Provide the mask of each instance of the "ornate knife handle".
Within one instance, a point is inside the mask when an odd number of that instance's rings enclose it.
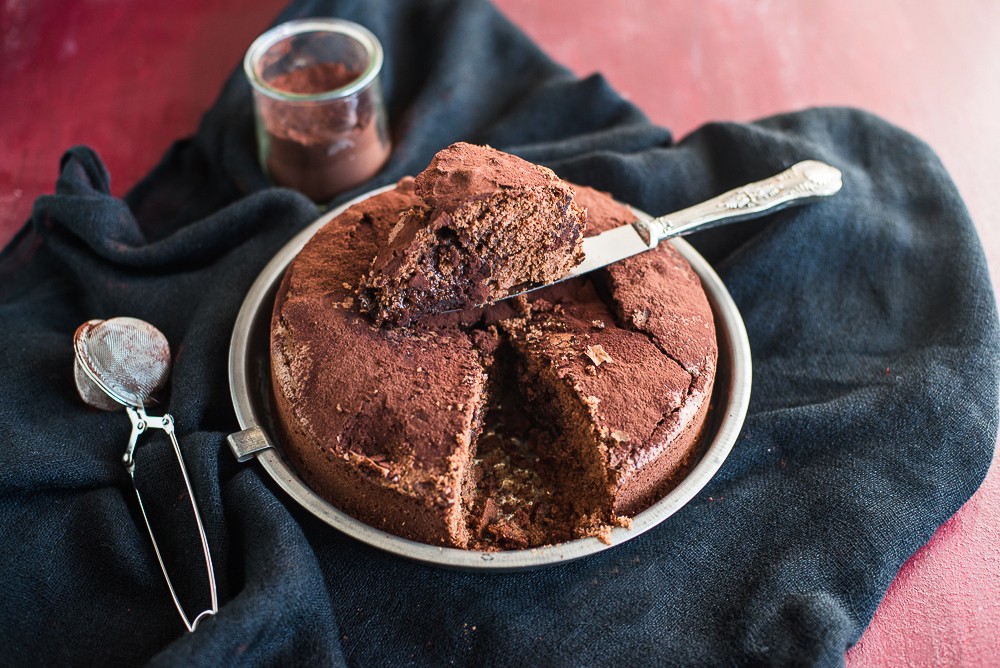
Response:
[[[649,221],[635,223],[638,232],[652,248],[662,240],[742,219],[751,219],[787,206],[797,205],[835,194],[842,188],[842,172],[830,165],[816,160],[808,160],[797,163],[783,172],[764,180],[745,185],[693,206]]]

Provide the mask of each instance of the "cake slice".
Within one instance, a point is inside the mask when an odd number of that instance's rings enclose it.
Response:
[[[412,179],[405,179],[395,189],[359,203],[318,231],[290,265],[281,283],[272,316],[270,351],[273,402],[277,434],[292,465],[311,488],[342,510],[372,526],[408,538],[441,545],[465,546],[469,542],[461,503],[462,485],[473,465],[474,442],[486,399],[483,357],[488,356],[491,343],[485,334],[473,337],[456,328],[425,331],[379,329],[356,311],[354,286],[401,211],[413,205]]]
[[[564,507],[571,509],[575,519],[572,537],[601,535],[661,496],[670,482],[671,472],[684,470],[698,431],[685,438],[675,439],[689,400],[693,377],[674,360],[663,354],[644,333],[617,327],[614,315],[597,295],[591,283],[574,284],[560,290],[564,303],[549,304],[544,299],[534,301],[532,316],[503,323],[518,361],[518,376],[531,410],[542,414],[555,430],[551,456],[559,462]],[[704,411],[708,401],[697,401],[692,408]]]
[[[384,247],[380,249],[358,290],[360,308],[372,315],[377,324],[407,326],[424,315],[481,306],[507,296],[511,288],[520,284],[545,283],[558,279],[583,260],[582,241],[587,212],[574,202],[574,189],[550,170],[491,148],[458,142],[439,152],[415,181],[415,191],[422,203],[403,212]]]

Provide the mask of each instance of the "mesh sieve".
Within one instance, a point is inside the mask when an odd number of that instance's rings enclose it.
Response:
[[[99,399],[93,389],[100,389],[123,404],[136,407],[146,405],[153,394],[164,385],[169,374],[170,364],[170,350],[166,338],[157,328],[142,320],[126,317],[118,317],[107,320],[91,320],[79,327],[74,337],[76,361],[81,371],[99,387],[88,387],[83,378],[77,378],[77,386],[84,401],[89,405],[106,410],[110,407],[105,400]]]
[[[122,461],[133,483],[140,510],[172,599],[188,631],[193,631],[200,621],[215,614],[218,609],[218,597],[209,545],[171,416],[156,417],[146,414],[145,407],[154,393],[164,385],[169,374],[171,360],[169,346],[165,336],[151,324],[135,318],[120,317],[107,320],[91,320],[80,326],[74,334],[74,379],[81,398],[90,406],[104,410],[115,410],[123,405],[133,427]],[[168,435],[181,472],[200,542],[210,596],[211,606],[190,619],[176,591],[151,525],[136,478],[135,450],[140,436],[151,429],[161,430]]]

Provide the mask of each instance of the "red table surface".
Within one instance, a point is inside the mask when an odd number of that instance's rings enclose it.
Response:
[[[919,135],[938,151],[964,196],[984,242],[995,284],[1000,271],[1000,236],[996,212],[1000,206],[996,156],[1000,154],[1000,124],[995,110],[1000,103],[1000,4],[990,0],[943,3],[853,0],[756,2],[661,0],[496,0],[499,7],[555,58],[582,76],[600,70],[619,91],[679,137],[709,120],[749,120],[773,113],[820,105],[848,105],[866,108]],[[11,0],[0,7],[0,245],[6,242],[28,217],[35,197],[52,191],[61,153],[80,142],[95,147],[110,169],[115,194],[122,194],[153,166],[173,140],[190,134],[253,38],[268,26],[283,0],[176,0],[170,3],[139,3],[120,0],[82,0],[78,2]],[[1000,473],[995,461],[983,486],[902,568],[862,638],[845,656],[849,666],[916,665],[1000,665]]]

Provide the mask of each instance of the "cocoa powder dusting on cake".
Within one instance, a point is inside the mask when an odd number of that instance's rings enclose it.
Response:
[[[380,529],[427,543],[488,550],[530,548],[590,535],[608,541],[614,528],[629,526],[629,517],[663,495],[696,459],[714,377],[717,352],[711,311],[695,274],[670,246],[626,260],[594,275],[565,282],[521,298],[480,309],[426,315],[409,328],[381,328],[347,302],[376,255],[392,245],[401,213],[462,196],[459,184],[446,178],[421,196],[413,179],[406,179],[396,189],[355,206],[320,230],[290,266],[276,300],[272,328],[272,378],[281,442],[292,463],[312,488],[343,510]],[[574,201],[589,210],[588,235],[628,222],[631,213],[602,193],[576,186]]]

